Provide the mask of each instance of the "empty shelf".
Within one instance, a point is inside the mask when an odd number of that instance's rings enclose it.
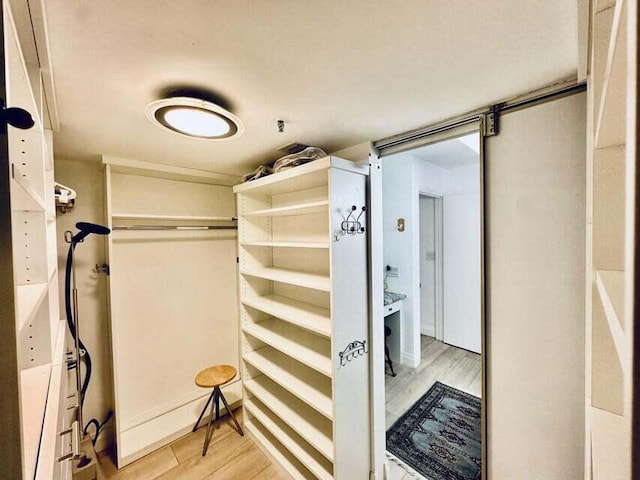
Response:
[[[48,283],[36,283],[38,284],[20,285],[17,286],[16,295],[16,305],[18,325],[18,330],[22,330],[25,325],[32,321],[39,307],[46,295],[48,287]]]
[[[263,348],[243,355],[244,360],[327,418],[332,420],[332,413],[331,382],[329,378],[293,360],[284,354],[269,347]]]
[[[629,444],[626,425],[629,420],[623,416],[592,407],[590,411],[591,423],[591,432],[593,467],[593,479],[598,480],[603,480],[615,478],[630,478],[625,470],[629,464],[629,458],[628,454],[631,450]]]
[[[596,284],[603,307],[611,335],[622,367],[626,366],[625,351],[624,315],[625,275],[623,271],[608,271],[598,270],[596,276]]]
[[[288,216],[309,214],[316,213],[328,213],[328,200],[319,201],[306,203],[273,208],[266,209],[248,212],[243,215],[246,217],[267,217]]]
[[[315,333],[328,337],[331,335],[331,327],[330,310],[278,295],[266,295],[243,300],[243,304],[261,311]]]
[[[306,470],[303,464],[284,446],[263,426],[257,421],[244,421],[245,428],[258,442],[258,446],[262,447],[295,479],[316,480],[315,476]],[[330,479],[334,477],[323,477],[323,478]]]
[[[330,420],[321,415],[296,398],[267,377],[263,375],[245,382],[245,387],[285,423],[294,430],[329,460],[333,462],[332,425]]]
[[[328,185],[328,178],[327,169],[331,164],[331,157],[326,157],[321,159],[265,177],[238,185],[233,187],[233,193],[246,193],[264,195],[276,195],[314,188],[319,186]]]
[[[23,447],[24,466],[23,470],[29,478],[33,478],[35,472],[42,429],[50,377],[51,373],[51,364],[45,364],[40,366],[26,369],[20,372],[21,387],[20,391],[21,405]]]
[[[254,241],[252,242],[240,242],[242,246],[274,247],[281,248],[298,248],[321,249],[329,249],[329,242],[304,242],[282,241]]]
[[[623,1],[617,3],[612,27],[606,67],[600,101],[599,102],[596,122],[595,148],[602,148],[615,145],[621,145],[625,143],[626,133],[626,117],[627,61],[626,8]]]
[[[269,319],[256,323],[249,323],[243,327],[243,331],[281,351],[311,368],[327,376],[331,377],[331,346],[329,340],[316,335],[305,330],[293,327],[278,319]]]
[[[47,212],[47,207],[41,195],[36,190],[33,185],[29,182],[28,178],[20,169],[17,165],[11,163],[12,169],[12,177],[21,188],[19,189],[12,190],[12,207],[14,210],[35,211]]]
[[[304,272],[293,270],[271,267],[263,267],[259,268],[248,269],[240,271],[242,274],[293,285],[310,288],[323,291],[331,291],[331,285],[330,278],[328,275]]]

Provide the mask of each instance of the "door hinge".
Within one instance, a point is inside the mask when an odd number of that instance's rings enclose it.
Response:
[[[485,137],[494,136],[499,134],[500,126],[500,116],[501,104],[495,104],[490,109],[490,113],[484,114],[483,129],[483,134]]]

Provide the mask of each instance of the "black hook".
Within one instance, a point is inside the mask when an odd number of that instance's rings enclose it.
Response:
[[[16,107],[11,107],[9,108],[5,108],[0,111],[0,120],[5,124],[7,124],[19,129],[27,130],[33,127],[35,123],[30,113],[22,108]]]

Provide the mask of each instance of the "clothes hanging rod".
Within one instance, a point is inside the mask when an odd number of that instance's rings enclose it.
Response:
[[[197,230],[237,230],[237,226],[233,225],[178,225],[113,225],[111,230],[140,230],[149,231],[172,230],[188,230],[192,231]]]
[[[132,213],[114,213],[110,216],[114,219],[123,220],[154,220],[171,222],[172,221],[187,221],[222,222],[237,221],[237,217],[207,216],[195,216],[173,215],[138,214]]]

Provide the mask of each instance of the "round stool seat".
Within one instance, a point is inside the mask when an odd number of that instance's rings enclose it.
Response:
[[[227,365],[218,365],[209,367],[201,371],[196,375],[195,380],[196,385],[203,388],[214,388],[225,384],[231,380],[236,376],[236,370],[233,366]]]

